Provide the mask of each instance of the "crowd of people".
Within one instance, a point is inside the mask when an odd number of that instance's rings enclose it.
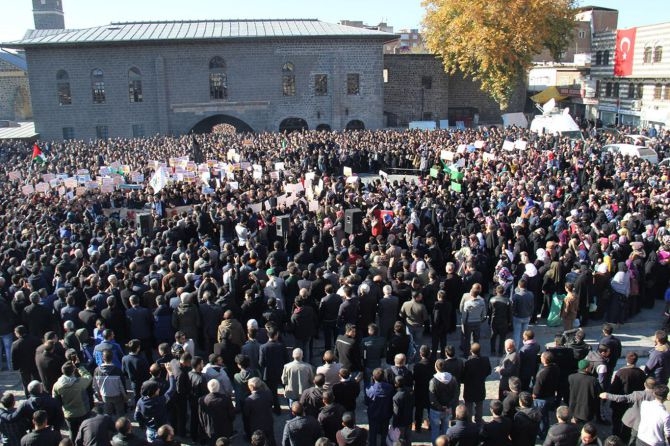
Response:
[[[5,444],[17,446],[173,444],[176,440],[226,446],[239,437],[257,446],[276,444],[273,422],[286,398],[291,416],[283,428],[282,445],[346,445],[409,444],[416,433],[428,428],[434,445],[534,445],[621,444],[661,445],[670,437],[670,418],[664,406],[670,372],[670,348],[665,330],[655,332],[656,345],[642,368],[635,353],[625,355],[626,367],[615,369],[623,350],[613,331],[643,308],[653,308],[656,300],[670,301],[670,204],[668,167],[602,152],[602,146],[621,137],[593,132],[582,140],[532,134],[522,128],[482,128],[451,131],[378,131],[229,134],[39,143],[47,163],[32,159],[33,148],[21,142],[0,142],[0,247],[0,334],[6,369],[19,371],[26,398],[18,402],[9,391],[0,399],[0,431]],[[84,168],[94,182],[111,163],[128,166],[123,183],[131,183],[130,171],[144,175],[140,187],[82,190],[59,184],[42,192],[24,191],[48,178],[74,176]],[[157,191],[148,184],[160,162],[191,155],[201,161],[230,159],[231,150],[239,162],[229,173],[207,163],[207,176],[190,181],[178,176]],[[535,339],[534,324],[562,325],[554,347],[543,349]],[[104,211],[124,207],[149,214],[152,224],[147,227]],[[500,378],[498,398],[489,401],[491,421],[484,421],[485,381],[493,374]],[[585,343],[581,325],[603,324],[603,336],[595,350]],[[662,156],[670,151],[670,132],[661,132],[649,142]],[[303,185],[289,203],[275,200],[296,183]],[[415,180],[388,180],[395,171],[416,173]],[[490,345],[480,345],[482,327],[490,324]],[[380,176],[364,182],[354,174],[381,172]],[[358,426],[360,412],[367,412],[368,429]],[[241,162],[261,167],[262,173],[240,167]],[[510,151],[504,141],[524,141]],[[611,423],[613,435],[606,438],[604,426]],[[235,421],[242,418],[243,432],[236,432]],[[169,209],[190,207],[172,216]],[[360,222],[349,212],[360,209]],[[60,427],[69,434],[61,441]]]

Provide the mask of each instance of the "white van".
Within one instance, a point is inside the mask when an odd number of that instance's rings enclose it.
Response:
[[[631,157],[641,158],[655,165],[659,163],[658,155],[656,151],[652,149],[637,145],[619,143],[617,144],[610,144],[603,146],[603,153],[610,153],[614,155],[619,154]]]

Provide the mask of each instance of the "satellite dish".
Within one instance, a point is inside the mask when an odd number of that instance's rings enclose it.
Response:
[[[542,108],[543,110],[543,114],[547,115],[548,114],[555,108],[556,103],[555,99],[552,98],[544,104]]]

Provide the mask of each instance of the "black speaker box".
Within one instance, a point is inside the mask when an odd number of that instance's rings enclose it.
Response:
[[[142,213],[140,214],[136,214],[136,226],[138,233],[140,237],[151,237],[153,230],[153,217],[148,213]]]
[[[363,211],[357,208],[345,210],[345,214],[344,231],[348,234],[352,234],[362,232]]]
[[[288,235],[289,227],[289,222],[290,216],[288,215],[276,216],[276,230],[277,236],[284,237]]]

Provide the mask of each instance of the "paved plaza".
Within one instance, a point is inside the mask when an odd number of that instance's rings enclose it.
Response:
[[[639,365],[643,365],[650,350],[653,346],[653,332],[657,329],[662,327],[663,320],[661,303],[657,301],[654,309],[645,309],[626,323],[615,329],[615,335],[621,340],[623,347],[622,357],[629,351],[635,351],[640,356]],[[14,392],[18,398],[23,399],[23,394],[18,373],[12,372],[0,372],[0,389],[4,392]],[[536,334],[536,339],[543,345],[553,342],[554,336],[561,331],[561,327],[548,327],[542,323],[532,327]],[[586,341],[595,348],[601,336],[602,321],[591,321],[584,329],[586,333]],[[492,399],[497,398],[498,388],[498,374],[492,373],[487,381],[487,400],[485,404],[484,414],[488,415],[488,402]],[[284,399],[283,414],[275,417],[275,434],[277,441],[281,440],[284,424],[288,417],[288,408]],[[364,402],[363,391],[358,400],[356,415],[358,423],[367,427],[367,414]],[[242,416],[238,415],[235,422],[236,435],[232,444],[239,445],[247,444],[244,440],[243,435]],[[419,434],[412,432],[412,443],[417,445],[430,444],[430,436],[429,431],[425,430]],[[489,327],[485,324],[482,330],[481,342],[483,355],[488,357],[490,333]],[[323,348],[323,338],[315,340],[315,358],[319,358]],[[461,341],[455,334],[448,336],[448,343],[458,345]],[[609,434],[610,426],[599,426],[603,434]],[[492,368],[497,365],[499,357],[491,357]],[[430,343],[429,337],[424,337],[423,342]],[[485,420],[491,418],[485,415]],[[620,365],[624,364],[621,359]],[[424,428],[428,426],[425,422]]]

